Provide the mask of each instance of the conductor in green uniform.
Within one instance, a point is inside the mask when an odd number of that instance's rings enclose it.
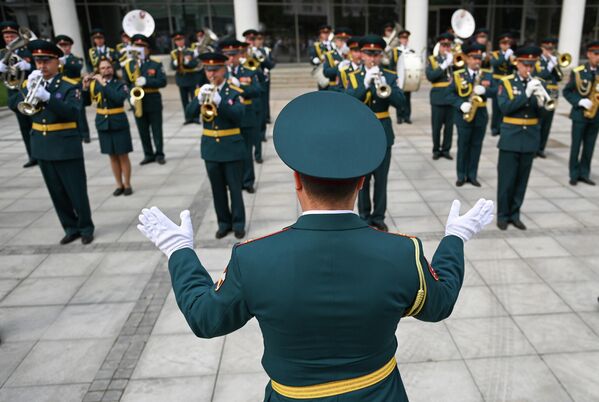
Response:
[[[588,62],[573,69],[568,83],[563,90],[563,95],[572,106],[570,117],[572,121],[572,138],[569,162],[570,185],[576,185],[579,181],[589,185],[597,184],[590,177],[592,157],[599,130],[599,41],[594,41],[588,44],[586,53]]]
[[[199,90],[198,96],[189,104],[186,111],[188,118],[202,118],[203,129],[201,141],[201,156],[205,163],[206,169],[211,186],[218,227],[215,237],[220,240],[232,231],[237,239],[245,237],[245,210],[242,192],[243,170],[243,164],[246,153],[246,146],[240,128],[244,112],[244,106],[240,97],[244,93],[241,88],[230,85],[226,79],[227,70],[226,66],[227,56],[219,53],[207,52],[198,56],[203,63],[206,74],[210,84],[203,85]],[[212,114],[207,113],[207,107],[213,110]]]
[[[93,240],[94,226],[91,217],[90,203],[88,198],[84,157],[81,139],[77,126],[77,121],[82,105],[80,89],[77,82],[59,73],[59,59],[64,54],[55,44],[42,40],[33,40],[29,44],[37,69],[31,73],[23,92],[15,94],[10,100],[12,110],[17,110],[29,93],[35,91],[30,105],[40,109],[32,115],[31,146],[32,156],[37,160],[58,217],[66,235],[60,240],[60,244],[67,244],[81,237],[82,244],[90,244]]]
[[[321,91],[304,94],[290,102],[279,115],[274,128],[275,149],[284,163],[292,169],[296,193],[303,212],[294,224],[270,235],[235,245],[228,265],[220,280],[215,285],[194,251],[193,230],[189,211],[182,211],[180,227],[172,222],[156,207],[142,210],[138,228],[166,254],[176,300],[192,331],[199,337],[210,338],[234,332],[255,316],[260,326],[265,344],[262,364],[271,381],[266,384],[264,402],[314,401],[321,402],[395,402],[408,400],[395,359],[398,344],[395,333],[401,317],[412,316],[423,321],[440,321],[450,315],[459,293],[464,275],[464,243],[492,219],[493,201],[479,200],[469,213],[459,217],[460,201],[454,201],[443,238],[430,264],[425,257],[422,242],[414,236],[386,233],[370,227],[352,211],[365,175],[381,164],[387,153],[386,131],[371,110],[357,99],[336,92]],[[312,119],[304,118],[311,109],[323,112]]]
[[[516,61],[516,73],[503,78],[498,88],[498,103],[503,116],[500,130],[498,167],[497,226],[502,230],[506,230],[509,222],[522,231],[527,228],[520,218],[520,210],[523,202],[532,165],[540,143],[540,108],[545,107],[539,100],[539,95],[544,89],[544,84],[541,79],[532,77],[532,72],[541,52],[540,48],[532,46],[519,48],[515,53]]]

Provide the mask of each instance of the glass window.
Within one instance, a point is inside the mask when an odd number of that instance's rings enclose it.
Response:
[[[277,62],[296,62],[298,57],[296,42],[295,15],[291,6],[287,5],[259,5],[259,13],[261,25],[266,33],[265,43],[273,50],[273,56]]]

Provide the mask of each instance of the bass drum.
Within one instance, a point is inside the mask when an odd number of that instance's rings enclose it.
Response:
[[[419,90],[423,68],[423,64],[420,56],[413,52],[403,52],[399,58],[397,65],[397,77],[398,75],[397,83],[400,89],[401,89],[405,92],[414,92]]]
[[[323,70],[324,66],[322,62],[318,66],[314,67],[311,73],[312,77],[316,80],[318,87],[322,89],[327,88],[329,85],[330,80],[325,76]]]

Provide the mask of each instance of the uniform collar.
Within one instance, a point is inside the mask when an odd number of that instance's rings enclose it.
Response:
[[[291,226],[293,229],[306,230],[316,230],[331,231],[356,229],[368,227],[367,223],[361,219],[357,214],[347,212],[349,213],[321,213],[309,214],[300,216],[296,223]]]

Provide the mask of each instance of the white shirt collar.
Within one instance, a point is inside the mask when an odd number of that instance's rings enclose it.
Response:
[[[218,91],[220,92],[224,86],[227,82],[227,80],[223,80],[223,81],[217,88]]]
[[[351,210],[310,210],[302,212],[301,216],[307,215],[311,215],[324,214],[328,215],[335,214],[346,214],[350,213],[351,214],[355,214],[355,212]]]
[[[352,61],[351,64],[352,62],[352,66],[354,70],[358,70],[360,68],[360,64],[358,64]]]
[[[473,70],[469,68],[467,68],[470,75],[471,76],[472,76],[477,73],[479,72],[474,70]]]

